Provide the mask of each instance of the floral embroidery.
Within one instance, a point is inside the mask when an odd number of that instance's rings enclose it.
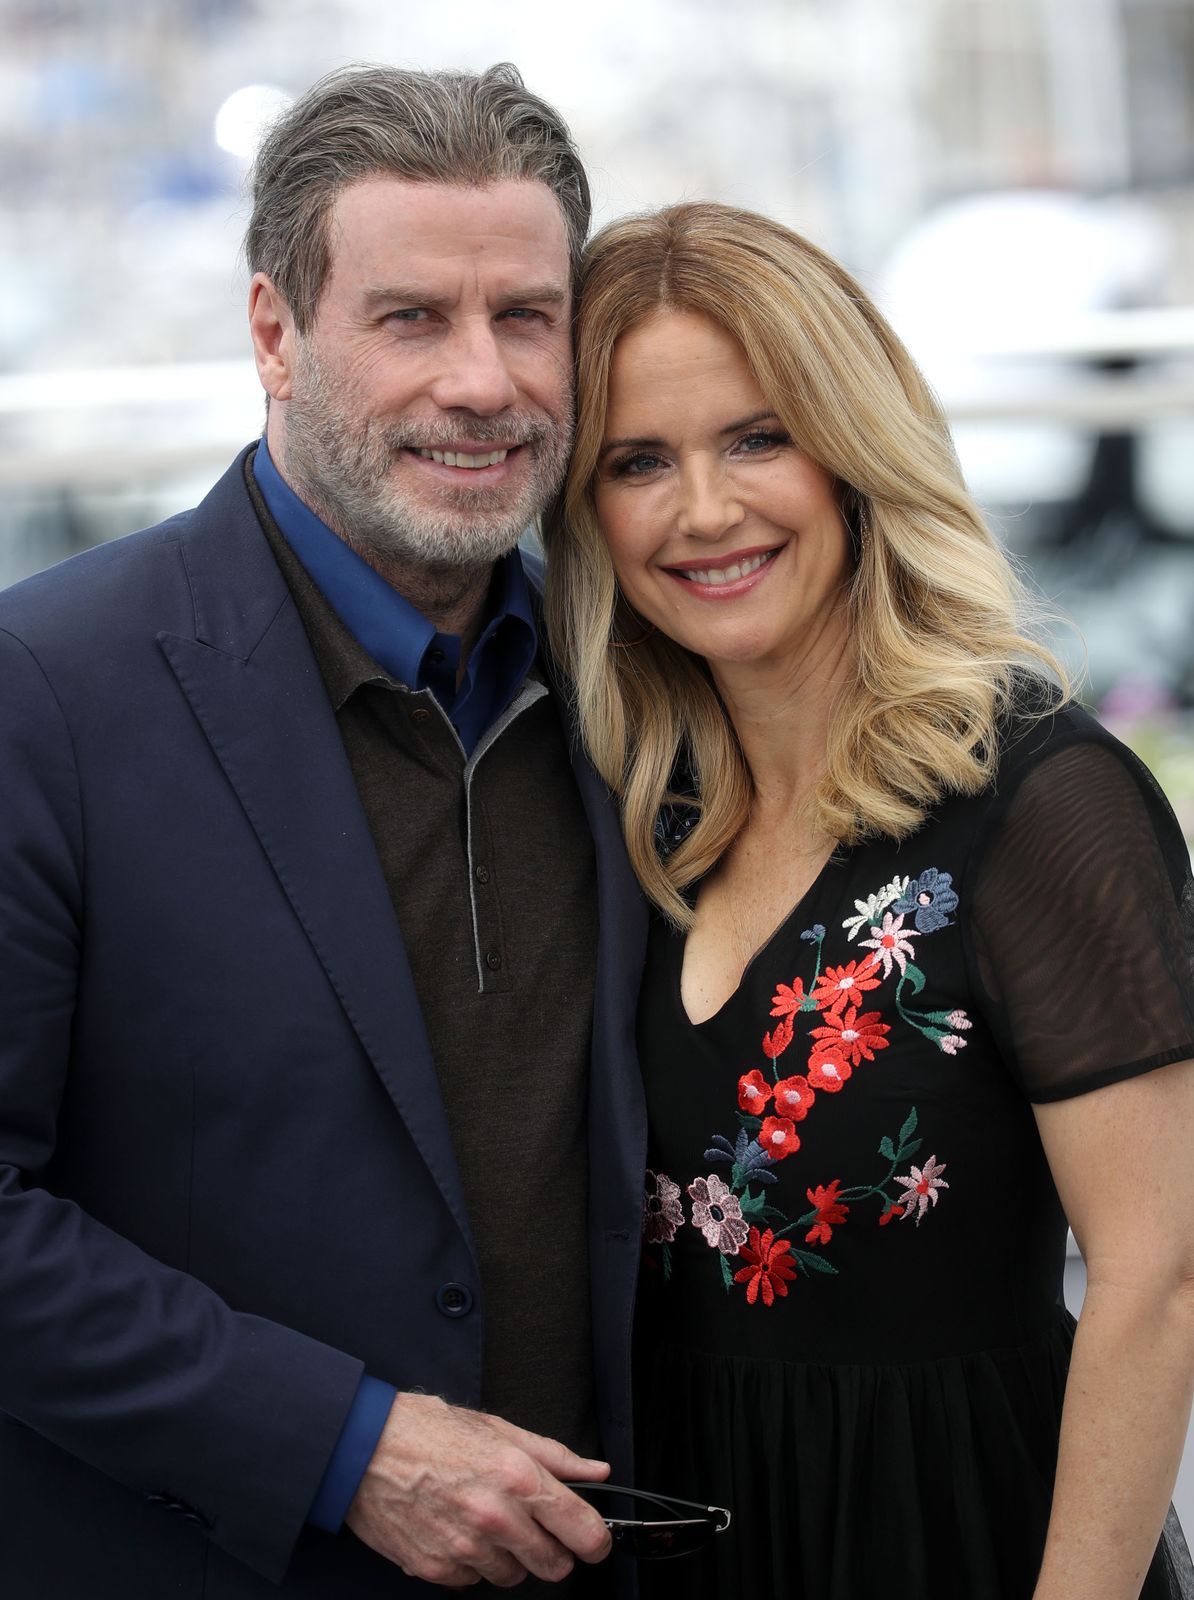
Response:
[[[800,1139],[795,1130],[793,1121],[786,1117],[771,1116],[764,1120],[758,1136],[758,1144],[766,1150],[771,1159],[778,1161],[796,1152],[800,1147]]]
[[[882,965],[884,979],[891,976],[893,964],[897,965],[902,975],[906,970],[907,960],[915,954],[911,941],[918,937],[917,933],[903,928],[904,915],[895,916],[889,912],[884,915],[882,925],[871,925],[872,939],[858,941],[862,947],[873,949]]]
[[[760,1070],[756,1069],[740,1077],[738,1087],[738,1101],[739,1109],[746,1112],[759,1113],[769,1100],[772,1091]]]
[[[802,1075],[795,1075],[776,1082],[774,1093],[776,1113],[795,1121],[802,1121],[815,1101],[815,1094],[807,1078]]]
[[[656,1174],[649,1169],[646,1173],[646,1182],[644,1200],[643,1235],[645,1243],[670,1243],[679,1227],[685,1224],[679,1186],[664,1174]]]
[[[879,986],[882,978],[874,976],[879,963],[878,957],[872,954],[860,962],[852,961],[840,967],[827,966],[825,972],[819,979],[813,997],[814,1004],[820,1009],[838,1013],[848,1004],[856,1006],[862,1003],[863,993]]]
[[[816,1089],[829,1093],[838,1093],[852,1075],[852,1067],[850,1063],[840,1051],[826,1050],[810,1056],[808,1075],[809,1082]]]
[[[831,1012],[825,1015],[824,1024],[811,1030],[811,1037],[817,1041],[813,1047],[814,1054],[829,1052],[846,1057],[852,1066],[858,1066],[862,1060],[873,1060],[875,1051],[887,1048],[890,1025],[881,1021],[881,1012],[875,1011],[858,1015],[856,1007],[850,1006],[844,1014]]]
[[[751,1226],[749,1241],[740,1251],[742,1259],[749,1263],[733,1275],[733,1282],[747,1283],[746,1296],[747,1304],[754,1304],[760,1296],[764,1304],[770,1307],[777,1296],[786,1297],[788,1293],[787,1283],[796,1277],[797,1267],[791,1256],[791,1245],[787,1239],[776,1240],[770,1228],[761,1234],[757,1227]]]
[[[845,1222],[850,1208],[839,1200],[840,1179],[834,1179],[827,1187],[821,1186],[806,1191],[808,1199],[817,1210],[814,1224],[804,1238],[807,1243],[830,1244],[833,1227]]]
[[[688,1193],[693,1198],[692,1223],[703,1235],[710,1246],[726,1255],[737,1255],[748,1234],[748,1225],[743,1219],[740,1199],[714,1174],[706,1178],[699,1178],[688,1186]]]
[[[915,1210],[917,1227],[931,1204],[935,1207],[939,1197],[938,1190],[951,1187],[938,1175],[946,1169],[946,1163],[937,1164],[935,1156],[931,1156],[921,1169],[912,1164],[909,1176],[896,1177],[895,1182],[904,1187],[907,1192],[904,1198],[905,1209],[905,1221]]]
[[[855,939],[862,926],[874,924],[877,918],[905,892],[909,884],[909,878],[897,876],[888,884],[864,900],[855,900],[856,915],[845,919],[842,924],[848,938]]]
[[[928,933],[945,927],[949,920],[949,913],[956,909],[959,903],[959,897],[952,887],[952,875],[930,867],[908,883],[902,895],[893,904],[892,910],[898,914],[913,913],[917,932]]]
[[[883,1071],[883,1054],[892,1044],[893,1015],[950,1057],[965,1047],[972,1021],[964,1009],[934,1010],[917,1003],[928,982],[917,957],[924,938],[948,926],[960,902],[951,874],[931,866],[914,877],[896,877],[873,894],[854,902],[856,913],[840,925],[856,943],[856,955],[835,964],[825,963],[826,927],[818,922],[800,932],[801,942],[810,947],[805,969],[775,986],[769,1011],[774,1025],[761,1036],[762,1065],[737,1075],[737,1128],[732,1136],[714,1134],[703,1156],[729,1176],[700,1176],[688,1185],[692,1224],[716,1254],[726,1293],[745,1286],[747,1304],[773,1305],[797,1276],[838,1275],[831,1258],[837,1233],[868,1212],[883,1229],[893,1220],[914,1217],[917,1227],[950,1186],[935,1155],[920,1167],[911,1163],[921,1147],[916,1107],[909,1108],[897,1137],[883,1136],[876,1151],[884,1166],[867,1181],[848,1184],[841,1175],[803,1188],[810,1208],[795,1216],[783,1210],[782,1173],[806,1170],[810,1154],[815,1157],[818,1120],[858,1072]],[[644,1213],[644,1240],[660,1248],[665,1281],[671,1271],[669,1247],[684,1219],[680,1186],[663,1174],[649,1174]],[[778,1060],[796,1043],[806,1063],[802,1071],[782,1076]],[[832,1097],[816,1108],[820,1094]],[[791,1169],[782,1164],[800,1155]]]

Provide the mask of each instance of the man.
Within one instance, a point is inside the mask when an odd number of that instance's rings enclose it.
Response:
[[[392,1596],[435,1584],[512,1586],[528,1574],[576,1592],[610,1544],[597,1512],[561,1483],[629,1472],[628,1370],[644,1129],[632,1020],[644,919],[604,787],[570,743],[538,641],[538,599],[514,544],[560,483],[569,439],[571,281],[588,222],[588,185],[563,124],[509,69],[437,76],[370,68],[335,73],[294,105],[262,146],[249,236],[251,337],[268,402],[268,428],[194,511],[39,576],[0,598],[0,1412],[0,1583],[11,1600],[156,1600],[156,1596]]]

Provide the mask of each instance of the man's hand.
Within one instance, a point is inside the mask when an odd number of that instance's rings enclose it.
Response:
[[[599,1481],[608,1476],[608,1464],[579,1457],[558,1442],[515,1427],[505,1421],[420,1394],[399,1393],[345,1520],[355,1535],[411,1576],[451,1587],[468,1587],[484,1579],[498,1587],[514,1587],[530,1573],[547,1581],[561,1581],[573,1568],[574,1558],[597,1563],[609,1553],[611,1538],[597,1511],[561,1484],[560,1479]]]

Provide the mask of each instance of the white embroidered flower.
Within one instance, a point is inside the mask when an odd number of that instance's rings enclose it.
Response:
[[[931,1156],[921,1169],[912,1164],[909,1176],[897,1176],[894,1181],[906,1190],[901,1203],[905,1206],[904,1221],[915,1212],[918,1227],[930,1204],[936,1207],[939,1189],[947,1189],[951,1186],[938,1175],[946,1170],[946,1163],[937,1164],[935,1156]]]
[[[855,899],[856,915],[845,919],[842,924],[849,938],[854,939],[864,925],[869,926],[877,922],[881,914],[903,894],[910,881],[908,876],[894,878],[889,884],[862,900]]]
[[[915,954],[911,940],[918,936],[914,931],[903,929],[904,915],[894,916],[890,911],[883,916],[882,924],[871,926],[872,939],[858,941],[861,946],[875,951],[883,966],[883,977],[890,977],[893,964],[898,965],[901,974],[905,973],[907,960]]]
[[[663,1173],[657,1174],[648,1169],[645,1175],[643,1238],[646,1243],[668,1243],[673,1239],[678,1228],[684,1224],[684,1219],[679,1186]]]

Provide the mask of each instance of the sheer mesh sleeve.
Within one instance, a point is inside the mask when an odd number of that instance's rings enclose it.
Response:
[[[1194,1055],[1194,900],[1188,851],[1170,807],[1146,768],[1091,720],[1063,713],[1071,732],[1031,738],[1039,750],[1002,779],[972,860],[971,946],[981,1006],[1010,1067],[1032,1101],[1058,1100]]]

